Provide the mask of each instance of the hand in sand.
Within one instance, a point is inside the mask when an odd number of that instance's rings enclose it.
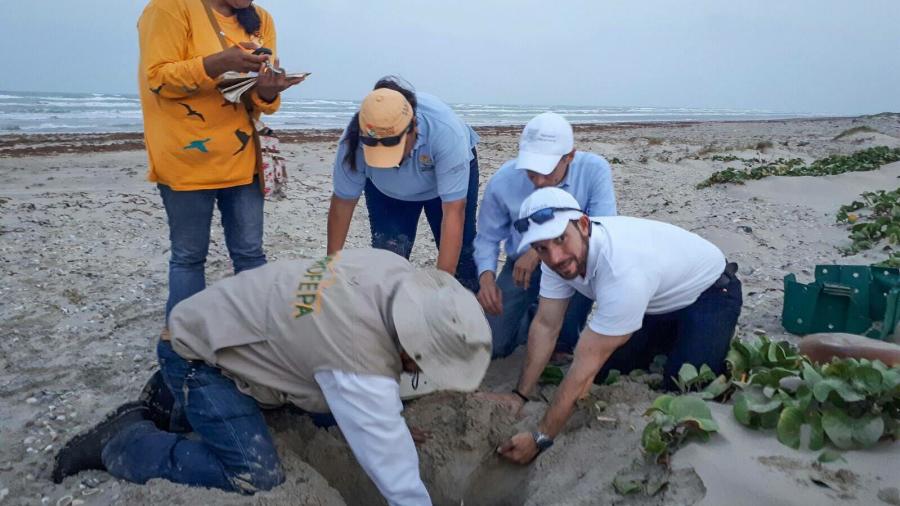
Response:
[[[534,249],[529,249],[515,261],[513,272],[513,279],[515,284],[524,290],[528,289],[529,284],[533,271],[537,268],[540,263],[540,258]]]
[[[526,432],[522,432],[515,435],[497,449],[498,454],[511,462],[519,464],[527,464],[533,461],[539,452],[538,448],[531,433]]]
[[[417,446],[421,445],[425,443],[430,439],[432,435],[431,431],[426,431],[414,426],[409,426],[409,430],[411,435],[414,442]]]
[[[274,101],[280,92],[303,81],[305,77],[288,78],[285,72],[279,66],[279,60],[276,58],[274,67],[281,72],[272,71],[265,63],[260,66],[256,87],[259,97],[268,102]]]
[[[496,284],[494,272],[490,271],[486,271],[479,277],[480,287],[477,298],[487,314],[494,315],[498,315],[502,314],[502,292]]]
[[[495,402],[505,407],[513,414],[518,415],[521,411],[525,403],[523,399],[514,393],[502,393],[480,392],[475,394],[477,398]]]

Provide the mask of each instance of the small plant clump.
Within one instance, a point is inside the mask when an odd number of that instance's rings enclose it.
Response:
[[[839,140],[845,137],[859,133],[870,133],[868,132],[876,133],[879,131],[869,126],[862,125],[864,126],[859,126],[850,128],[846,130],[835,136],[832,140]]]
[[[882,240],[886,240],[889,245],[900,244],[900,188],[890,191],[866,192],[860,195],[861,200],[855,201],[838,209],[837,222],[850,224],[850,238],[852,243],[847,253],[852,254],[872,248]],[[887,262],[893,263],[899,260],[897,253],[893,253]],[[865,209],[870,211],[866,214],[856,212]]]
[[[884,437],[900,438],[900,367],[889,367],[881,362],[862,359],[836,359],[827,364],[819,365],[800,355],[794,346],[786,342],[774,342],[764,336],[752,341],[733,341],[727,360],[737,392],[734,396],[733,413],[738,422],[752,428],[775,429],[779,442],[796,449],[801,447],[801,429],[805,424],[810,427],[808,448],[819,451],[829,442],[840,450],[870,447]]]
[[[699,370],[692,365],[683,366],[674,381],[684,396],[662,395],[645,414],[650,420],[642,435],[642,448],[665,464],[673,452],[690,437],[705,441],[718,427],[704,399],[724,399],[733,394],[733,414],[739,423],[754,429],[775,429],[778,440],[784,445],[797,449],[804,445],[803,426],[809,427],[805,445],[816,452],[829,444],[840,450],[870,447],[883,438],[900,439],[900,367],[889,367],[879,361],[846,358],[820,365],[812,362],[787,341],[775,342],[763,335],[748,341],[734,340],[726,358],[729,374],[717,376],[704,364]],[[831,449],[819,456],[822,463],[836,460],[841,457]]]
[[[697,185],[697,188],[704,188],[717,184],[742,184],[748,180],[755,180],[770,176],[817,176],[876,170],[886,164],[900,160],[900,148],[891,148],[884,146],[880,146],[858,151],[850,155],[833,155],[817,160],[807,166],[801,158],[786,159],[780,158],[772,162],[762,163],[748,169],[737,169],[729,167],[724,170],[715,172],[708,178]]]
[[[707,441],[711,433],[718,431],[718,425],[712,417],[711,411],[704,401],[698,397],[690,395],[681,396],[663,395],[656,399],[645,414],[651,419],[642,433],[641,444],[646,453],[656,458],[658,462],[667,463],[672,453],[676,450],[686,441],[692,439]]]

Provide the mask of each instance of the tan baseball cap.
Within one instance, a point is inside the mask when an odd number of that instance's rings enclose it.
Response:
[[[407,276],[400,283],[392,307],[392,313],[400,344],[406,352],[418,365],[425,376],[439,385],[440,389],[463,391],[474,391],[480,384],[490,363],[492,343],[491,332],[483,310],[476,297],[448,273],[431,268],[418,271]]]
[[[413,117],[413,108],[402,94],[394,90],[382,88],[372,91],[363,101],[360,108],[358,119],[360,135],[379,139],[396,136],[405,133]],[[376,168],[392,168],[398,166],[402,160],[405,143],[405,139],[393,146],[386,146],[380,143],[373,146],[362,145],[366,163],[370,166]]]

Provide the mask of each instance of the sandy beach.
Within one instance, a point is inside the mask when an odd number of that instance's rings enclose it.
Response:
[[[120,481],[99,472],[83,473],[56,486],[49,479],[53,456],[67,439],[100,420],[106,412],[134,398],[156,366],[155,344],[163,323],[169,249],[165,214],[156,187],[146,180],[147,160],[139,134],[0,135],[0,368],[0,505],[37,504],[268,504],[378,504],[379,494],[356,463],[337,429],[317,430],[306,418],[280,411],[270,417],[289,478],[278,489],[249,498],[155,481],[144,487]],[[496,460],[492,449],[518,427],[527,427],[542,414],[543,405],[531,402],[522,421],[476,398],[439,393],[411,402],[406,412],[409,422],[434,432],[433,439],[420,448],[422,475],[436,504],[724,504],[866,504],[889,504],[900,483],[900,445],[883,442],[871,450],[845,453],[846,461],[823,466],[814,464],[817,454],[782,447],[771,433],[755,433],[735,423],[728,406],[713,411],[723,430],[706,445],[690,445],[677,454],[665,490],[654,496],[620,496],[613,490],[613,479],[622,474],[650,476],[659,471],[645,465],[639,451],[644,412],[658,394],[636,380],[595,388],[590,400],[604,400],[611,422],[597,421],[589,401],[581,407],[555,446],[530,467],[514,467]],[[888,257],[880,248],[845,258],[840,251],[850,243],[846,226],[835,223],[835,212],[863,192],[900,187],[900,161],[870,172],[817,177],[772,177],[742,185],[695,186],[715,171],[739,164],[710,160],[715,154],[769,160],[798,157],[807,161],[875,146],[900,147],[900,116],[737,122],[576,125],[576,148],[605,156],[611,163],[620,214],[656,219],[679,225],[716,243],[739,267],[745,295],[738,336],[760,334],[795,341],[780,325],[784,275],[792,273],[809,283],[816,263],[870,264]],[[325,255],[325,219],[331,192],[331,168],[339,131],[314,131],[282,134],[290,178],[287,200],[266,204],[265,248],[270,260]],[[516,155],[519,127],[478,128],[481,189],[502,163]],[[516,381],[522,351],[492,365],[482,388],[505,391]],[[208,283],[232,274],[217,216],[207,265]],[[416,265],[430,265],[437,253],[423,216],[412,258]],[[349,248],[370,245],[365,205],[358,206],[348,238]],[[874,129],[834,139],[842,132],[861,125]]]

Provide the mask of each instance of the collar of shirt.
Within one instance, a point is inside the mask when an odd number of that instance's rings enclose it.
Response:
[[[416,130],[417,128],[416,142],[413,149],[413,152],[417,151],[420,147],[425,145],[427,141],[428,131],[428,127],[426,122],[425,122],[421,112],[417,111],[416,114]]]

